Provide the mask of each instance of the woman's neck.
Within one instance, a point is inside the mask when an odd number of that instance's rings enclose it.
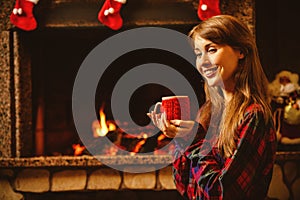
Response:
[[[234,84],[230,84],[230,86],[226,85],[223,89],[222,87],[222,91],[224,96],[224,101],[226,105],[231,99],[232,99],[234,91]]]

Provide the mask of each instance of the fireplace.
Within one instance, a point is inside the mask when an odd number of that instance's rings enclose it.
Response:
[[[90,51],[101,42],[117,33],[134,28],[149,26],[163,27],[175,30],[186,34],[199,20],[196,13],[197,3],[190,1],[136,1],[128,2],[124,10],[124,25],[120,31],[113,31],[99,23],[96,19],[92,18],[92,13],[96,13],[99,6],[97,1],[90,1],[83,3],[77,0],[72,1],[44,1],[36,6],[36,15],[39,25],[38,29],[32,32],[26,32],[15,29],[1,33],[7,40],[8,50],[4,49],[9,53],[7,63],[12,66],[8,74],[10,78],[6,86],[9,93],[4,96],[9,103],[10,114],[6,120],[6,125],[10,133],[6,143],[0,149],[4,157],[20,157],[74,155],[73,145],[81,143],[74,126],[72,112],[72,89],[76,75],[81,64]],[[102,108],[107,120],[113,120],[110,109],[110,98],[113,87],[122,75],[134,67],[148,62],[161,63],[172,67],[191,80],[191,84],[195,90],[202,90],[202,81],[194,68],[186,67],[187,63],[168,52],[161,50],[146,49],[128,53],[117,59],[106,71],[98,86],[95,102],[95,113]],[[130,104],[135,106],[130,111],[133,121],[143,127],[151,121],[146,115],[151,105],[160,100],[161,96],[172,95],[172,91],[161,85],[149,84],[140,88],[134,94]],[[246,2],[234,3],[230,1],[223,1],[221,7],[224,13],[232,13],[239,16],[253,29],[252,3]],[[203,101],[203,95],[199,95],[198,98],[200,105]],[[239,13],[240,7],[244,7],[243,12]],[[148,126],[149,130],[144,131],[151,131],[152,127]]]
[[[1,71],[0,95],[3,100],[0,106],[1,127],[0,132],[0,177],[1,185],[6,188],[15,199],[21,196],[31,199],[58,199],[67,198],[71,199],[75,196],[95,198],[101,196],[108,199],[113,196],[118,199],[124,195],[136,199],[142,198],[151,199],[155,196],[180,199],[171,177],[171,169],[169,165],[172,160],[171,155],[135,155],[136,152],[150,152],[161,145],[172,142],[158,134],[155,138],[147,136],[159,130],[150,125],[146,126],[150,122],[146,115],[150,107],[163,96],[173,94],[168,88],[155,84],[149,84],[139,88],[133,95],[129,107],[133,122],[145,127],[139,130],[132,128],[130,124],[126,125],[128,131],[122,131],[116,126],[108,131],[105,136],[116,142],[119,134],[122,140],[119,145],[128,149],[133,154],[125,155],[120,155],[112,150],[106,155],[99,155],[105,164],[100,162],[86,151],[75,129],[72,113],[72,91],[75,78],[81,64],[90,51],[101,42],[117,33],[139,27],[152,26],[169,28],[186,34],[199,20],[196,14],[198,1],[188,0],[177,0],[173,1],[165,0],[129,0],[123,10],[124,25],[120,31],[113,31],[99,23],[95,17],[104,1],[88,0],[83,3],[79,0],[43,0],[36,7],[36,15],[39,25],[38,29],[32,32],[25,32],[12,27],[6,18],[0,18],[3,22],[1,26],[1,38],[2,42],[0,47]],[[105,116],[104,124],[109,127],[109,123],[114,124],[118,120],[126,124],[126,120],[113,118],[110,108],[111,93],[116,82],[124,73],[136,66],[149,62],[155,62],[165,64],[179,71],[188,78],[195,89],[202,90],[202,81],[194,68],[186,67],[187,63],[166,51],[148,49],[131,52],[122,56],[112,63],[98,86],[95,98],[95,110],[98,122]],[[254,31],[254,0],[221,0],[221,7],[222,13],[235,15],[241,19]],[[136,174],[111,169],[107,165],[121,165],[127,168],[145,168],[146,173]],[[97,145],[101,137],[95,137],[95,128],[91,120],[90,136],[93,141]],[[4,4],[3,13],[10,13],[14,2],[10,1]],[[204,100],[200,92],[198,98],[200,105]],[[129,137],[127,132],[136,134],[135,138]]]
[[[81,64],[90,51],[101,42],[117,33],[134,28],[149,26],[163,27],[175,30],[186,34],[199,20],[197,16],[197,2],[191,1],[131,1],[124,5],[124,25],[120,31],[113,31],[101,24],[93,17],[92,13],[96,14],[101,5],[96,1],[83,2],[74,0],[75,1],[44,1],[39,3],[36,9],[36,15],[39,25],[38,29],[32,32],[24,32],[13,28],[8,32],[3,32],[6,36],[9,47],[10,55],[8,62],[13,66],[10,70],[9,95],[5,98],[11,103],[9,108],[11,112],[6,124],[11,130],[6,144],[1,149],[5,157],[20,157],[74,155],[74,145],[82,145],[75,129],[72,113],[72,89],[77,72]],[[147,49],[134,51],[122,56],[112,63],[98,86],[95,102],[95,113],[102,107],[108,121],[112,119],[110,108],[110,98],[113,87],[120,77],[129,70],[139,65],[150,62],[165,64],[179,71],[188,79],[195,90],[202,90],[202,81],[194,68],[186,67],[187,63],[172,54],[162,50]],[[146,115],[151,105],[160,100],[161,96],[172,95],[172,91],[162,86],[154,84],[149,84],[140,88],[134,94],[130,104],[135,106],[130,111],[133,121],[143,127],[151,121]],[[228,13],[237,15],[253,29],[253,15],[252,2],[242,2],[224,1],[220,4],[224,14]],[[148,130],[141,130],[140,132],[155,131],[154,127],[148,126]],[[200,104],[204,101],[201,93],[197,97]],[[155,148],[153,143],[149,150]],[[124,119],[113,119],[120,120],[125,123]]]

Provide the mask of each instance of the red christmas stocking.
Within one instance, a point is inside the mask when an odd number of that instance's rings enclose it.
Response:
[[[17,27],[24,30],[29,31],[33,30],[37,27],[37,23],[35,18],[33,15],[33,9],[34,5],[38,3],[39,0],[16,0],[16,2],[13,10],[10,16],[10,20],[12,24],[13,24]]]
[[[198,16],[201,20],[205,20],[213,16],[221,14],[219,6],[219,0],[200,0],[198,8]]]
[[[126,0],[105,0],[105,1],[101,9],[98,14],[98,20],[105,25],[114,30],[117,30],[121,28],[123,24],[123,20],[120,14],[120,12],[122,5],[126,3]]]

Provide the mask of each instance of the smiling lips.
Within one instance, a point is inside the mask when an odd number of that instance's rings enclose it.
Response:
[[[213,66],[215,67],[205,68],[202,70],[204,75],[206,78],[210,78],[214,77],[217,73],[218,69],[218,66]]]

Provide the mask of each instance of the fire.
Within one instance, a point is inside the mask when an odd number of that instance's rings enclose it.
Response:
[[[115,131],[116,129],[116,125],[114,123],[107,121],[106,120],[106,116],[103,110],[104,110],[103,107],[102,107],[99,112],[100,116],[100,120],[95,120],[92,125],[93,132],[93,136],[96,137],[102,137],[106,136],[106,134],[110,131]]]
[[[153,154],[165,154],[172,151],[171,146],[170,150],[160,150],[160,148],[166,145],[168,141],[165,135],[162,134],[157,137],[157,141],[155,142],[155,137],[149,139],[149,135],[153,135],[153,134],[156,129],[153,125],[149,125],[146,127],[136,127],[126,122],[115,121],[106,119],[106,115],[104,111],[104,105],[99,110],[99,119],[94,120],[91,125],[94,138],[91,142],[90,146],[81,146],[81,144],[73,144],[72,147],[74,151],[74,156],[79,156],[89,152],[83,152],[91,146],[93,148],[96,146],[100,145],[101,147],[99,154],[103,154],[111,156],[118,155],[118,154],[123,155],[125,151],[129,152],[129,155],[133,156],[140,152],[150,152],[154,150]],[[107,137],[114,144],[110,145],[107,145],[103,137]],[[119,128],[116,124],[121,124],[124,129]]]
[[[78,156],[81,155],[84,150],[85,150],[85,146],[81,146],[80,144],[73,144],[72,147],[74,151],[74,156]]]
[[[117,150],[121,149],[125,151],[129,151],[129,155],[133,156],[140,152],[152,151],[154,148],[151,147],[152,143],[153,142],[147,143],[149,135],[153,135],[153,131],[155,131],[155,126],[139,127],[137,128],[129,124],[128,122],[112,121],[107,120],[104,111],[104,105],[99,110],[99,120],[95,119],[92,123],[92,129],[94,138],[98,138],[99,145],[102,145],[101,141],[101,137],[108,137],[114,145],[111,146],[103,145],[103,149],[98,153],[103,153],[106,155],[112,155],[123,154]],[[157,138],[157,143],[156,145],[160,146],[164,146],[166,136],[162,134]],[[116,124],[121,124],[124,129],[117,127]]]
[[[149,136],[145,133],[142,133],[141,135],[142,139],[138,142],[132,151],[131,153],[130,151],[130,155],[132,155],[132,156],[139,152],[142,147],[145,143],[148,137]]]
[[[165,139],[167,137],[163,134],[162,134],[160,135],[159,135],[157,139],[159,142]]]
[[[130,156],[131,154],[132,156],[139,152],[142,147],[145,143],[146,142],[146,138],[144,138],[138,142],[134,148],[132,152],[130,152]]]

